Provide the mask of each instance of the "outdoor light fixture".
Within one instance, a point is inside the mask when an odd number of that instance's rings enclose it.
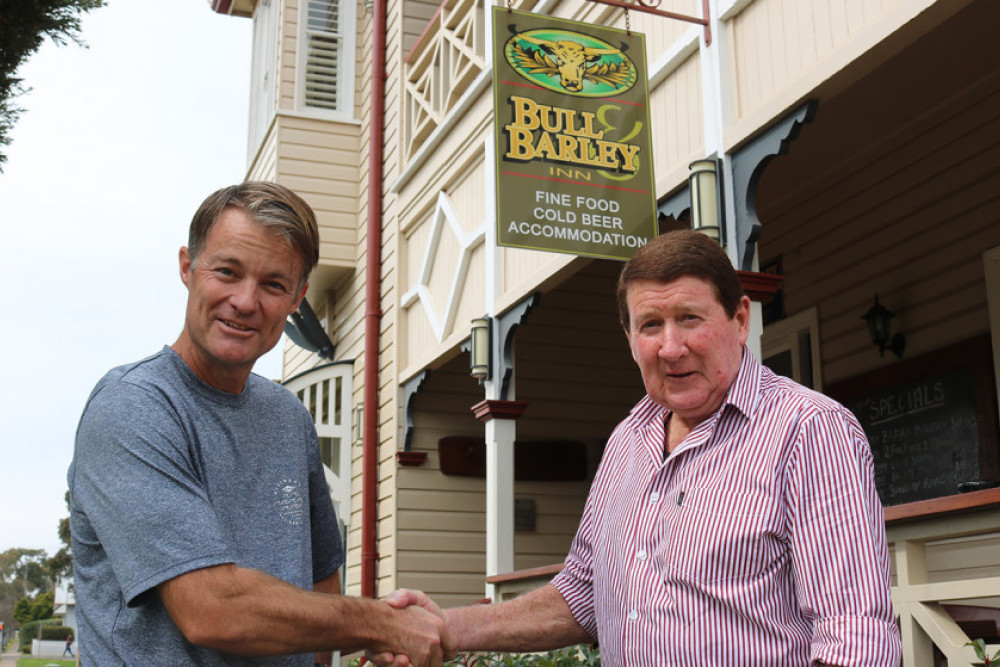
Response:
[[[720,160],[712,158],[695,161],[690,164],[689,188],[691,201],[691,229],[709,236],[725,246],[724,222],[722,199]]]
[[[879,303],[878,295],[876,293],[873,305],[862,318],[866,321],[871,339],[873,344],[879,348],[880,356],[884,357],[885,349],[892,351],[897,357],[901,357],[905,347],[905,339],[900,332],[891,337],[891,320],[894,314]]]
[[[490,317],[484,317],[471,320],[470,355],[470,374],[481,381],[490,379]]]

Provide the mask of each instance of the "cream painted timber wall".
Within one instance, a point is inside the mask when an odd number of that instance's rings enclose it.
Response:
[[[404,56],[409,53],[416,43],[437,11],[440,3],[421,0],[408,0],[397,5],[403,13],[402,24],[403,28],[402,51]]]
[[[729,106],[724,141],[727,149],[740,144],[783,112],[799,102],[818,86],[906,25],[906,39],[915,39],[922,31],[931,29],[943,14],[956,11],[972,0],[812,0],[734,0],[722,16],[725,26]],[[876,58],[868,58],[865,67],[873,68],[878,64]],[[896,46],[902,49],[902,39]]]
[[[886,365],[896,360],[891,354],[880,360],[859,317],[871,306],[874,293],[895,315],[892,329],[905,334],[907,358],[990,331],[983,252],[1000,244],[1000,208],[997,204],[1000,174],[1000,73],[994,73],[923,113],[915,113],[908,122],[858,154],[800,178],[800,188],[781,197],[767,197],[772,202],[760,213],[764,224],[759,250],[762,263],[781,256],[787,312],[792,314],[814,304],[818,305],[824,381],[829,384],[872,369],[874,363]]]
[[[359,125],[351,122],[341,122],[277,112],[249,171],[249,177],[272,179],[290,188],[303,197],[315,211],[321,235],[320,266],[313,279],[328,284],[354,268],[356,261],[357,234]]]

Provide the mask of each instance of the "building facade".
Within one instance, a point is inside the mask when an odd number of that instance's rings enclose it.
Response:
[[[348,545],[347,592],[382,596],[399,587],[421,588],[445,606],[498,597],[531,574],[550,575],[568,550],[604,440],[644,391],[617,320],[614,290],[620,262],[497,246],[495,226],[490,5],[480,0],[210,0],[214,10],[254,21],[253,83],[247,176],[283,182],[304,196],[318,213],[323,244],[307,297],[321,336],[302,335],[284,349],[284,379],[312,410]],[[1000,349],[1000,60],[996,53],[1000,8],[995,0],[666,0],[659,9],[706,20],[706,25],[580,0],[521,0],[513,8],[643,32],[645,36],[660,230],[690,224],[689,164],[710,156],[718,166],[727,252],[755,293],[751,347],[775,368],[862,411],[876,457],[896,563],[896,602],[909,664],[931,664],[935,651],[953,660],[972,659],[961,628],[940,601],[999,608],[1000,492],[987,487],[1000,480],[996,380]],[[484,317],[492,331],[490,377],[481,382],[469,375],[470,322]],[[894,313],[886,340],[876,348],[864,319],[876,302]]]

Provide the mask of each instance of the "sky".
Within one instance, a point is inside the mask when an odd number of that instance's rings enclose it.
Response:
[[[183,322],[186,292],[178,274],[178,249],[186,243],[188,223],[201,201],[214,190],[244,180],[247,158],[247,129],[252,33],[252,20],[214,14],[206,0],[111,0],[107,5],[84,16],[81,35],[90,48],[46,43],[18,72],[32,90],[17,101],[25,110],[15,126],[0,183],[0,231],[5,265],[0,334],[0,366],[4,381],[0,387],[0,552],[17,547],[43,549],[51,556],[62,546],[57,533],[59,521],[69,515],[64,499],[76,425],[91,388],[111,367],[143,358],[176,341]],[[280,352],[276,349],[258,361],[255,371],[273,379],[280,376]]]

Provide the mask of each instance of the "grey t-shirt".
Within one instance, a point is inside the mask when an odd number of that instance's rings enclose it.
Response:
[[[339,529],[323,472],[313,423],[306,408],[284,387],[252,374],[240,395],[219,391],[202,382],[169,346],[160,352],[140,362],[112,369],[94,388],[78,427],[74,459],[69,470],[75,584],[81,659],[89,665],[312,665],[312,655],[256,660],[217,652],[189,644],[170,619],[154,587],[187,571],[225,563],[260,570],[304,589],[335,572],[344,561]]]

